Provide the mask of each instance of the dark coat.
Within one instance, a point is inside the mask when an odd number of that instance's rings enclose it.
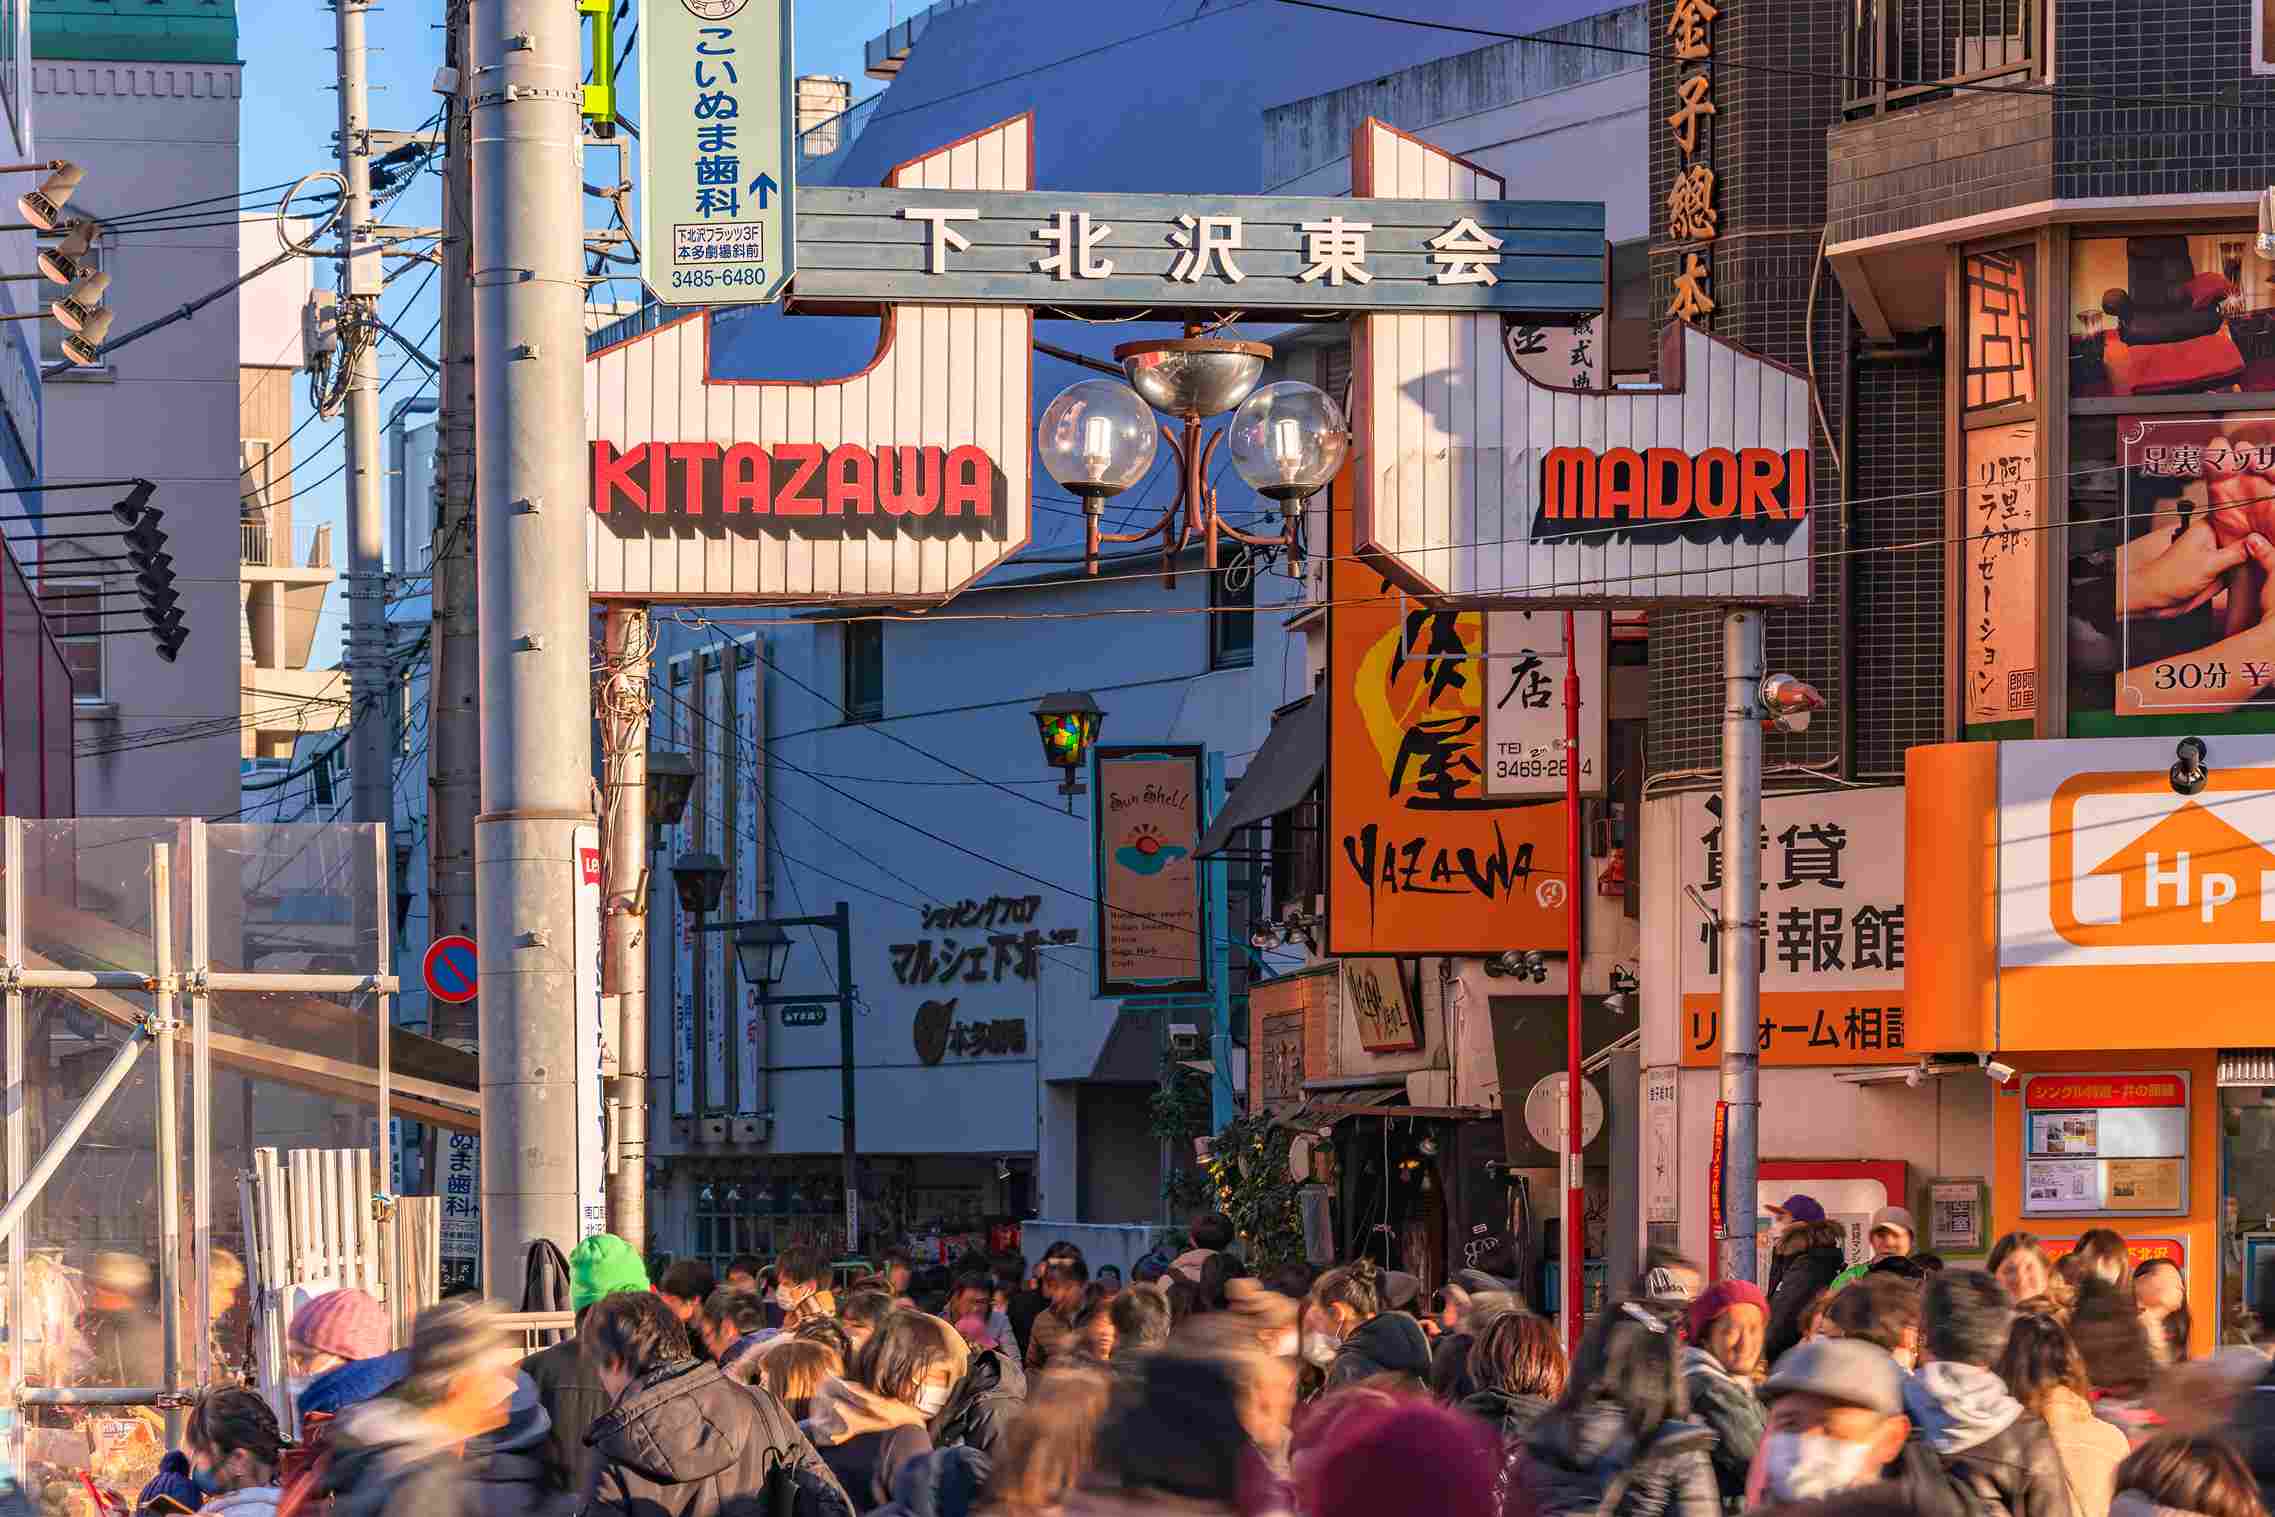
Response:
[[[1734,1513],[1745,1510],[1747,1482],[1765,1432],[1766,1412],[1751,1386],[1728,1374],[1705,1350],[1693,1347],[1686,1351],[1683,1360],[1685,1390],[1692,1418],[1717,1435],[1711,1458],[1724,1510]]]
[[[1772,1364],[1801,1340],[1801,1313],[1847,1266],[1842,1249],[1827,1245],[1777,1257],[1773,1264],[1769,1320],[1764,1347],[1766,1361]]]
[[[1708,1453],[1714,1435],[1694,1422],[1669,1420],[1639,1443],[1628,1430],[1625,1413],[1615,1404],[1600,1400],[1576,1412],[1552,1411],[1538,1422],[1520,1449],[1511,1452],[1504,1512],[1542,1517],[1602,1513],[1604,1517],[1720,1517],[1721,1506]]]
[[[585,1434],[598,1460],[593,1496],[582,1511],[595,1517],[766,1517],[767,1484],[777,1467],[789,1467],[797,1481],[796,1517],[851,1517],[854,1506],[778,1400],[765,1390],[729,1379],[713,1364],[690,1360],[659,1366],[625,1389],[622,1399]]]
[[[2069,1481],[2050,1431],[2041,1418],[2019,1408],[1993,1372],[1976,1366],[1933,1364],[1905,1383],[1906,1410],[1914,1425],[1913,1439],[1934,1454],[1961,1497],[1979,1517],[2070,1517]]]
[[[2226,1434],[2250,1466],[2261,1487],[2264,1501],[2275,1501],[2275,1366],[2249,1392],[2239,1398]]]
[[[1330,1389],[1350,1384],[1384,1373],[1400,1373],[1427,1382],[1432,1368],[1429,1343],[1416,1320],[1402,1312],[1384,1312],[1362,1323],[1343,1343],[1327,1375],[1326,1385]]]
[[[932,1445],[939,1450],[967,1445],[993,1457],[1027,1398],[1028,1382],[1018,1360],[997,1348],[974,1351],[966,1372],[930,1429]]]
[[[462,1456],[444,1445],[419,1417],[395,1402],[382,1399],[349,1409],[335,1426],[328,1463],[318,1476],[318,1490],[335,1496],[334,1517],[393,1517],[413,1511],[424,1517],[566,1517],[575,1509],[572,1499],[549,1484],[544,1453],[550,1422],[541,1405],[518,1407],[501,1429],[468,1442]]]
[[[1473,1414],[1491,1423],[1498,1431],[1503,1449],[1508,1452],[1519,1447],[1552,1404],[1545,1398],[1493,1389],[1478,1389],[1457,1402],[1460,1410]]]
[[[977,1505],[992,1468],[990,1456],[971,1444],[921,1455],[904,1466],[894,1485],[894,1501],[879,1510],[877,1517],[968,1517]]]
[[[910,1424],[856,1434],[837,1443],[824,1443],[817,1447],[818,1456],[828,1466],[859,1512],[871,1512],[893,1500],[897,1481],[908,1466],[933,1451],[924,1428]]]
[[[596,1457],[585,1441],[585,1433],[612,1408],[613,1400],[581,1357],[579,1340],[573,1335],[522,1360],[518,1368],[536,1384],[539,1400],[551,1420],[545,1455],[549,1477],[555,1488],[581,1498],[590,1490]]]

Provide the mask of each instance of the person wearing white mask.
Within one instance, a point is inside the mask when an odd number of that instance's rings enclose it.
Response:
[[[1785,1355],[1761,1390],[1768,1409],[1766,1428],[1753,1476],[1750,1504],[1817,1501],[1887,1479],[1923,1497],[1919,1510],[1935,1513],[1957,1504],[1931,1454],[1910,1442],[1910,1423],[1904,1412],[1901,1375],[1890,1355],[1867,1343],[1832,1338],[1804,1343]]]
[[[860,1512],[872,1511],[892,1500],[894,1485],[904,1466],[934,1449],[927,1426],[949,1406],[952,1390],[965,1376],[969,1363],[969,1347],[952,1325],[934,1316],[897,1309],[881,1324],[855,1356],[846,1376],[827,1379],[813,1398],[811,1414],[802,1429]]]

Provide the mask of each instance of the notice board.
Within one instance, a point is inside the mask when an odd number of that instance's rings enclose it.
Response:
[[[2033,1075],[2024,1082],[2024,1216],[2053,1216],[2099,1214],[2184,1215],[2189,1207],[2189,1074],[2179,1071]]]

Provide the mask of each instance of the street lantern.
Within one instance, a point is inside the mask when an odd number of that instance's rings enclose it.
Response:
[[[678,825],[683,817],[697,775],[693,760],[685,753],[651,747],[648,751],[646,769],[647,815],[650,824],[658,827]]]
[[[1197,536],[1204,541],[1207,567],[1214,572],[1220,535],[1254,548],[1287,547],[1293,562],[1301,558],[1301,502],[1331,480],[1349,448],[1348,426],[1337,404],[1320,389],[1292,380],[1256,389],[1273,349],[1264,344],[1203,336],[1189,323],[1182,338],[1125,343],[1114,349],[1129,386],[1093,378],[1068,387],[1047,407],[1038,430],[1038,451],[1049,474],[1083,502],[1086,524],[1085,568],[1095,576],[1102,544],[1162,540],[1165,575],[1174,577],[1176,554]],[[1142,480],[1152,461],[1154,431],[1169,443],[1178,467],[1179,495],[1152,528],[1126,533],[1103,532],[1104,502]],[[1282,507],[1283,522],[1277,535],[1246,532],[1223,520],[1209,475],[1210,459],[1229,434],[1235,468],[1246,482]],[[1204,436],[1203,421],[1239,408],[1229,427]],[[1156,423],[1146,407],[1180,421],[1178,430]]]
[[[738,928],[732,940],[733,950],[745,981],[765,995],[785,978],[792,940],[781,927],[770,921]]]
[[[1071,814],[1073,797],[1086,790],[1076,775],[1085,762],[1102,729],[1104,713],[1087,691],[1060,691],[1045,696],[1032,708],[1047,765],[1063,771],[1060,793],[1067,798]]]
[[[705,851],[683,855],[672,866],[671,872],[678,898],[683,909],[692,914],[701,915],[716,909],[723,895],[726,867],[716,854]]]

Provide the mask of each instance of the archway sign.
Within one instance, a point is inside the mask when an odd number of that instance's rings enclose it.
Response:
[[[879,188],[798,187],[792,310],[881,316],[878,351],[861,372],[824,382],[736,382],[711,377],[706,306],[594,355],[584,375],[591,467],[587,570],[596,599],[714,604],[791,600],[941,603],[1016,553],[1031,540],[1032,336],[1037,314],[1347,316],[1353,320],[1357,551],[1397,585],[1426,600],[1556,603],[1803,599],[1808,593],[1807,389],[1801,377],[1687,327],[1669,333],[1662,388],[1638,394],[1549,389],[1513,366],[1500,335],[1504,317],[1568,316],[1605,307],[1603,213],[1599,203],[1506,201],[1499,177],[1370,118],[1355,131],[1353,196],[1327,198],[1036,191],[1032,186],[1032,119],[1021,115],[896,167]]]

